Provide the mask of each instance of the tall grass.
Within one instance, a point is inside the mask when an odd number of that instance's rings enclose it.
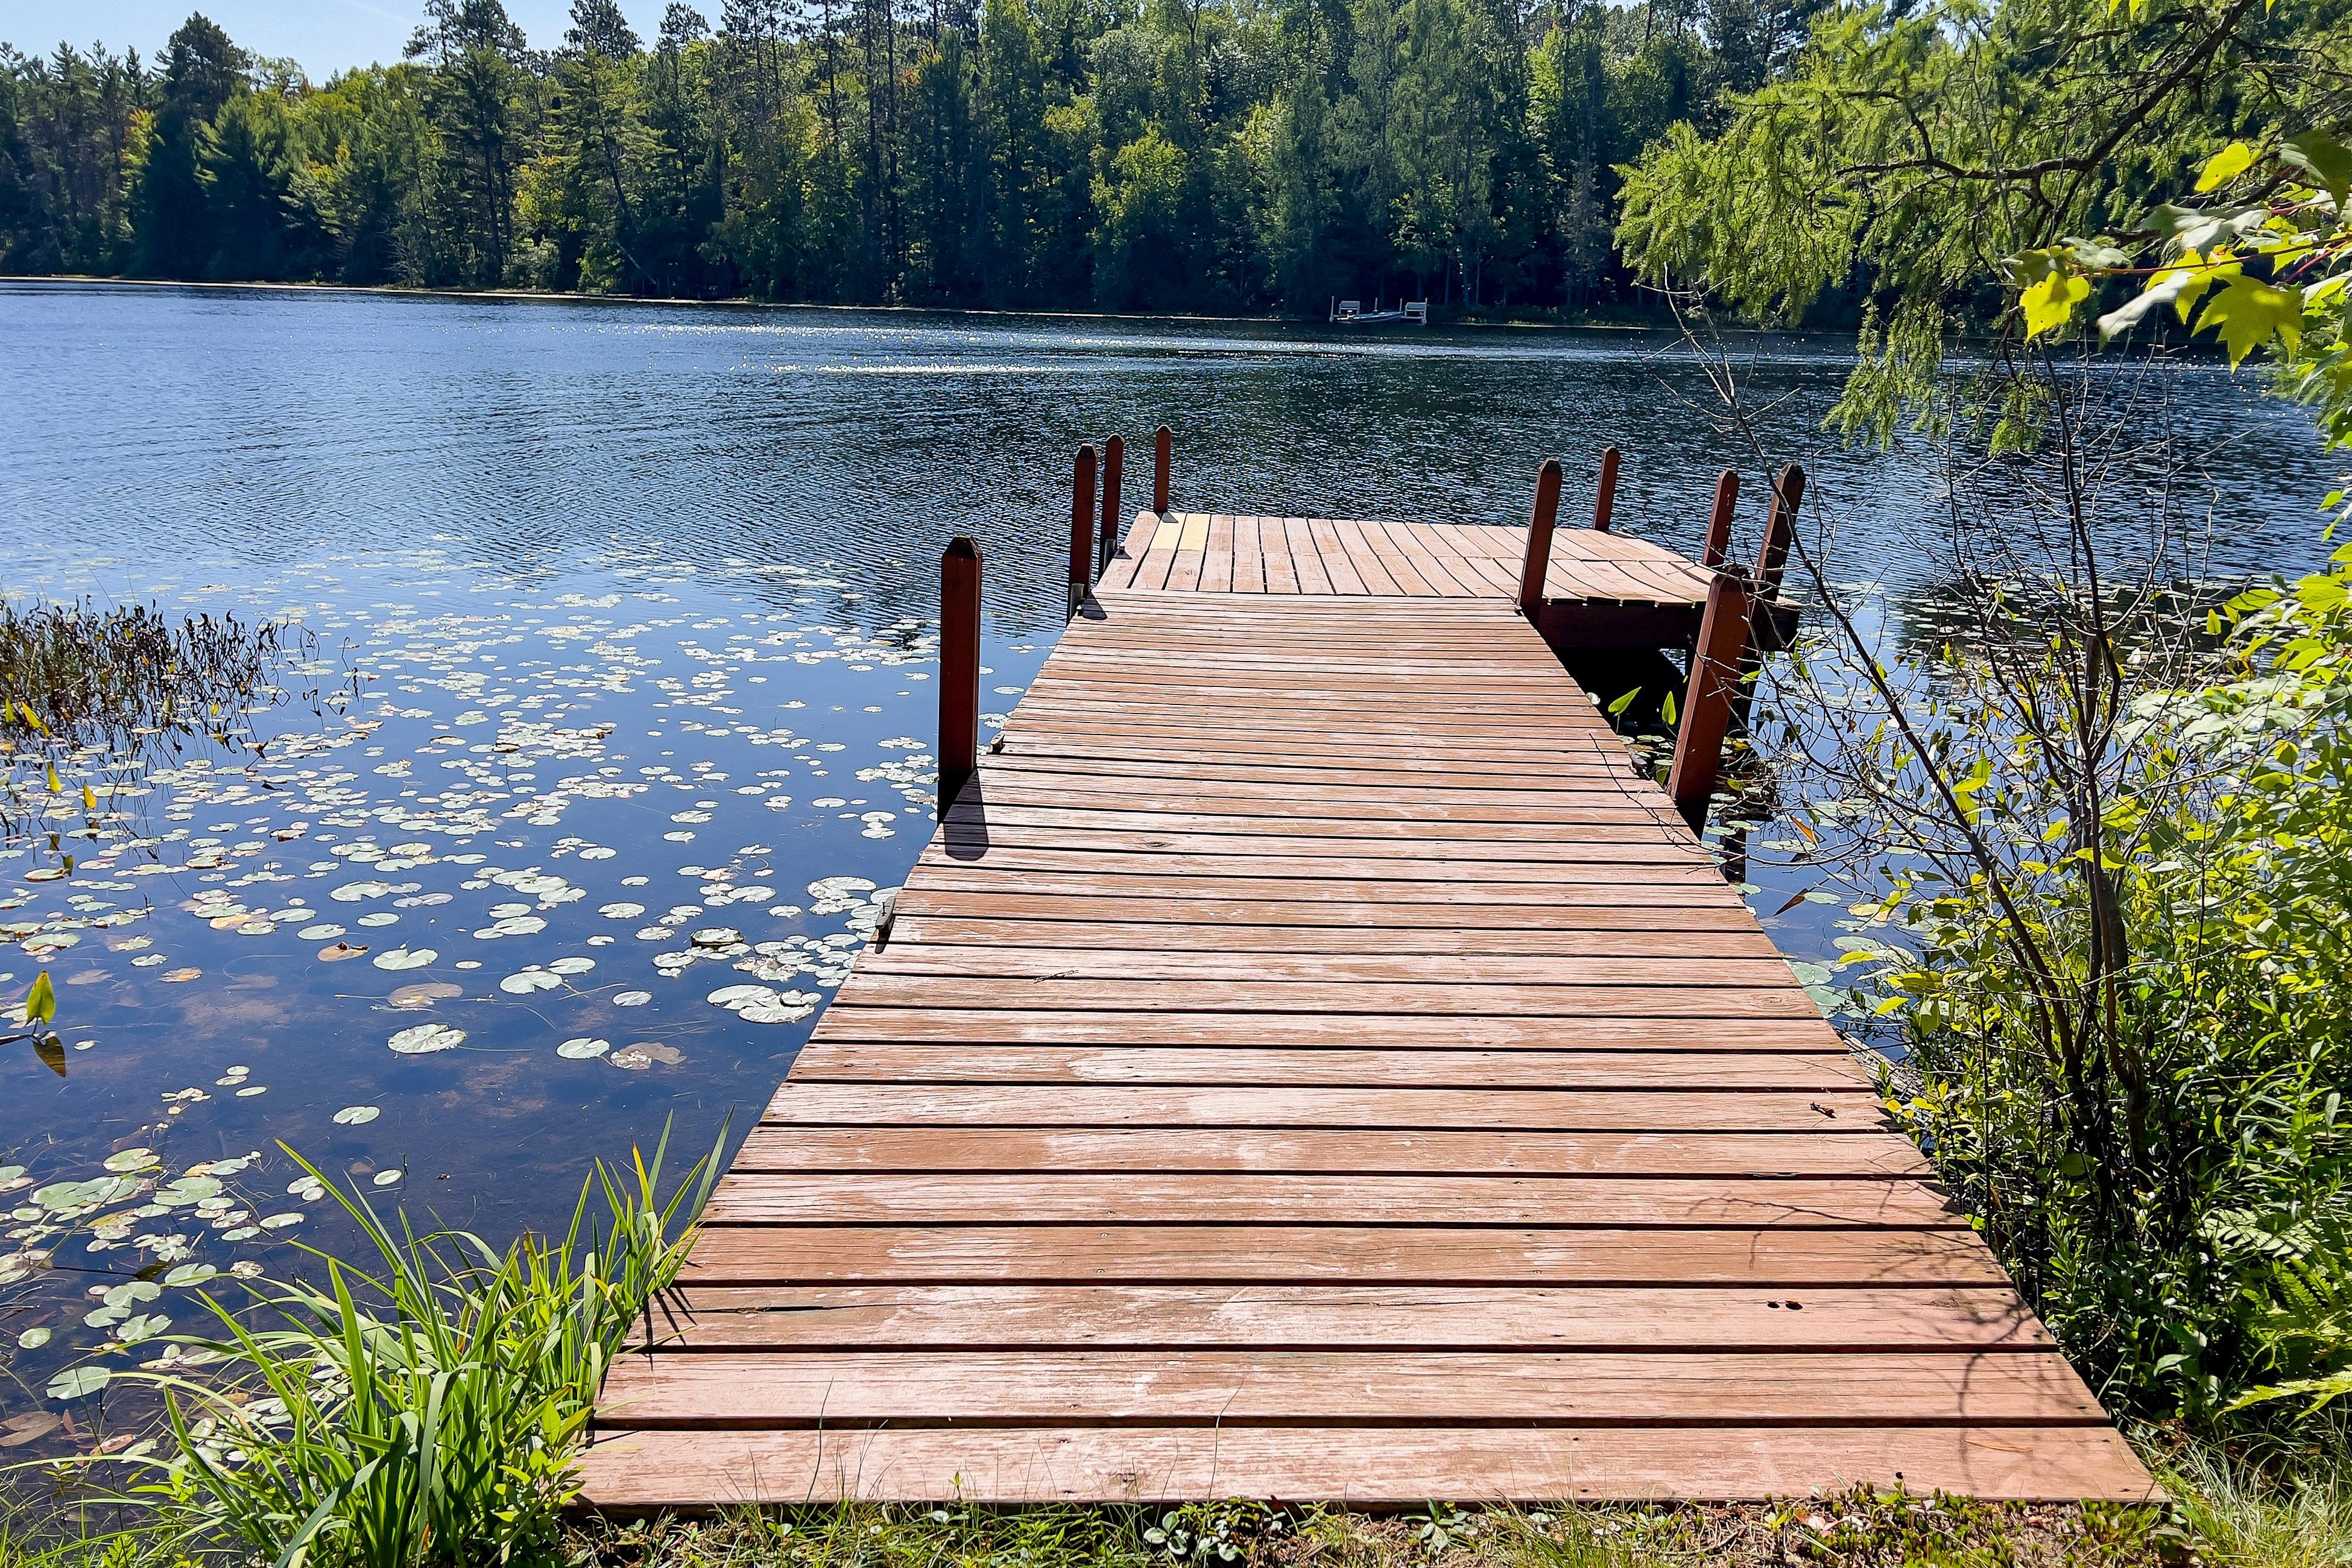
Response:
[[[132,1492],[186,1541],[217,1542],[285,1568],[313,1563],[389,1568],[526,1562],[555,1554],[561,1510],[578,1491],[572,1461],[607,1366],[683,1263],[698,1215],[720,1168],[717,1146],[661,1198],[667,1129],[649,1163],[637,1150],[622,1172],[599,1161],[584,1183],[562,1240],[526,1236],[501,1252],[467,1232],[415,1233],[404,1215],[394,1230],[357,1192],[347,1193],[295,1156],[355,1220],[374,1255],[366,1269],[310,1249],[325,1265],[323,1284],[257,1282],[241,1304],[206,1298],[222,1334],[202,1346],[223,1359],[200,1375],[153,1373],[164,1394],[173,1449]]]
[[[2202,1559],[2237,1568],[2352,1568],[2352,1472],[2345,1461],[2352,1447],[2340,1423],[2323,1447],[2282,1457],[2283,1461],[2261,1466],[2209,1445],[2188,1445],[2152,1466],[2176,1502]]]

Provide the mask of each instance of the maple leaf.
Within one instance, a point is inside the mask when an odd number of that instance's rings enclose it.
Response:
[[[2037,282],[2021,290],[2021,302],[2025,310],[2028,339],[2062,326],[2072,317],[2074,308],[2090,295],[2089,279],[2053,268]]]
[[[2214,331],[2224,344],[2233,368],[2255,349],[2267,343],[2273,335],[2281,337],[2291,351],[2299,342],[2303,300],[2301,289],[2290,286],[2281,287],[2240,275],[2206,303],[2196,330]]]

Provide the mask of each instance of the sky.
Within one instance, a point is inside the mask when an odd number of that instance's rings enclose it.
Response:
[[[0,0],[0,40],[28,53],[47,54],[62,40],[82,47],[100,41],[116,52],[131,46],[151,59],[192,10],[199,10],[224,27],[236,44],[263,57],[295,58],[313,79],[322,81],[341,68],[400,59],[402,47],[424,13],[421,0]],[[535,48],[557,47],[568,24],[569,0],[506,0],[506,7]],[[641,36],[651,37],[658,29],[663,0],[622,0],[624,9]],[[713,0],[702,8],[715,19],[718,7]]]

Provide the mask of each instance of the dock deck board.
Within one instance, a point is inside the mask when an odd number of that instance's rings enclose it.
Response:
[[[1417,1506],[1430,1498],[1756,1498],[1872,1482],[2005,1498],[2145,1498],[2153,1483],[1931,1174],[1745,907],[1511,600],[1520,536],[1514,530],[1147,512],[907,879],[887,942],[864,954],[718,1189],[662,1342],[614,1366],[585,1463],[588,1499],[618,1510],[852,1497],[1008,1502],[1273,1496]],[[1550,593],[1695,605],[1706,584],[1691,563],[1635,540],[1561,531]]]

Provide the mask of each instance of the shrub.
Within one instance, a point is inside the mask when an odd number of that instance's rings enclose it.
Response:
[[[1909,1001],[1915,1086],[1895,1097],[1897,1114],[1920,1141],[2069,1351],[2113,1403],[2147,1411],[2216,1415],[2258,1378],[2283,1393],[2340,1394],[2352,1338],[2344,1087],[2352,1080],[2352,995],[2342,985],[2352,945],[2352,550],[2327,574],[2241,597],[2221,669],[2191,689],[2145,693],[2114,743],[2127,757],[2095,836],[2072,832],[2063,805],[2008,778],[1989,830],[2052,843],[2021,883],[2041,896],[1999,902],[1983,877],[1912,887],[1907,910],[1921,958],[1882,972]],[[2021,977],[2014,955],[2023,939],[2085,976],[2101,948],[2114,983],[2086,987],[2093,1026],[2060,1049],[2040,990]]]

